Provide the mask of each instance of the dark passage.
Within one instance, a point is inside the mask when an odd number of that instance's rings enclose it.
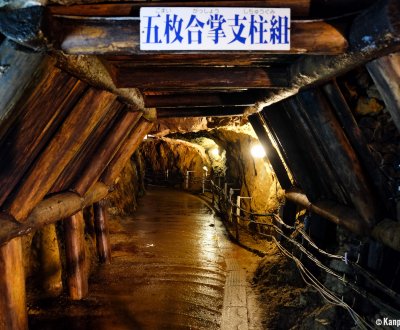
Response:
[[[140,200],[140,205],[134,216],[111,221],[110,227],[113,256],[111,265],[99,267],[90,281],[90,295],[81,302],[70,302],[65,297],[57,301],[39,303],[30,307],[30,325],[32,329],[219,329],[222,321],[226,267],[224,251],[229,243],[230,253],[240,249],[226,241],[221,223],[213,214],[204,201],[187,193],[160,188],[149,190],[144,198]],[[236,298],[245,302],[246,296]],[[244,250],[238,254],[250,254]]]

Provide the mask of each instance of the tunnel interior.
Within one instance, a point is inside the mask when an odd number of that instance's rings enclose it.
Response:
[[[394,329],[400,322],[400,71],[400,9],[398,0],[356,1],[285,0],[246,1],[156,1],[0,0],[0,329],[348,329]],[[235,33],[233,43],[258,38],[260,44],[285,43],[290,34],[290,48],[222,50],[187,50],[181,45],[186,32],[191,39],[195,30],[188,30],[197,13],[210,10],[209,21],[196,20],[196,42],[200,43],[200,28],[212,27],[206,38],[223,39],[228,27]],[[140,49],[144,20],[150,34],[182,49],[153,51]],[[184,29],[173,10],[193,9],[190,22]],[[166,27],[162,34],[151,23],[166,13]],[[237,10],[233,25],[214,13],[226,13]],[[141,15],[141,9],[162,7],[153,18]],[[290,8],[290,28],[288,17],[277,16],[280,8]]]

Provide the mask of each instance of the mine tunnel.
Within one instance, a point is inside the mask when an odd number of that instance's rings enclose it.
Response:
[[[400,325],[400,17],[400,1],[321,0],[193,1],[0,0],[0,330],[61,329],[397,329]]]

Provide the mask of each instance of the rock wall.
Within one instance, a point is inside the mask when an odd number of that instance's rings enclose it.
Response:
[[[141,146],[140,151],[145,162],[146,173],[155,182],[157,177],[163,179],[165,178],[167,169],[170,182],[177,186],[184,186],[184,182],[187,171],[194,171],[189,174],[191,178],[195,177],[197,179],[194,183],[192,180],[188,188],[193,191],[199,191],[201,188],[201,178],[203,174],[203,166],[209,168],[211,163],[205,152],[204,148],[200,146],[186,141],[167,138],[146,140]]]

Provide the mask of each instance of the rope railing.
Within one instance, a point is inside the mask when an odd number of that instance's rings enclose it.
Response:
[[[257,225],[257,234],[273,241],[276,245],[281,253],[294,261],[299,270],[302,277],[305,282],[315,288],[322,296],[326,300],[330,303],[345,308],[358,326],[362,329],[374,329],[376,325],[367,321],[354,310],[349,304],[319,281],[313,273],[305,267],[301,260],[288,250],[287,243],[298,251],[322,271],[336,278],[342,285],[369,302],[379,310],[384,311],[394,319],[400,319],[400,294],[389,288],[368,271],[360,266],[357,261],[351,260],[346,253],[343,255],[334,254],[321,249],[305,231],[299,226],[293,226],[289,225],[283,221],[277,213],[259,213],[246,209],[231,200],[234,194],[228,192],[230,191],[215,183],[213,179],[192,175],[188,182],[193,183],[209,183],[213,207],[218,207],[219,213],[224,214],[234,226],[236,239],[240,241],[239,232],[239,228],[248,229],[246,225],[242,226],[240,222],[247,224],[250,223]],[[338,260],[346,263],[348,273],[344,272],[341,274],[327,266],[302,244],[289,236],[296,236],[298,234],[305,241],[321,256],[333,260]],[[378,297],[359,285],[358,276],[361,276],[368,284],[369,288],[374,288],[387,297],[396,305],[396,308],[390,306],[384,302]],[[272,234],[261,231],[258,226],[263,227],[267,227]],[[264,218],[269,220],[267,222],[257,221],[254,219]],[[290,235],[281,229],[284,228],[292,234]],[[285,241],[285,245],[281,244]]]

